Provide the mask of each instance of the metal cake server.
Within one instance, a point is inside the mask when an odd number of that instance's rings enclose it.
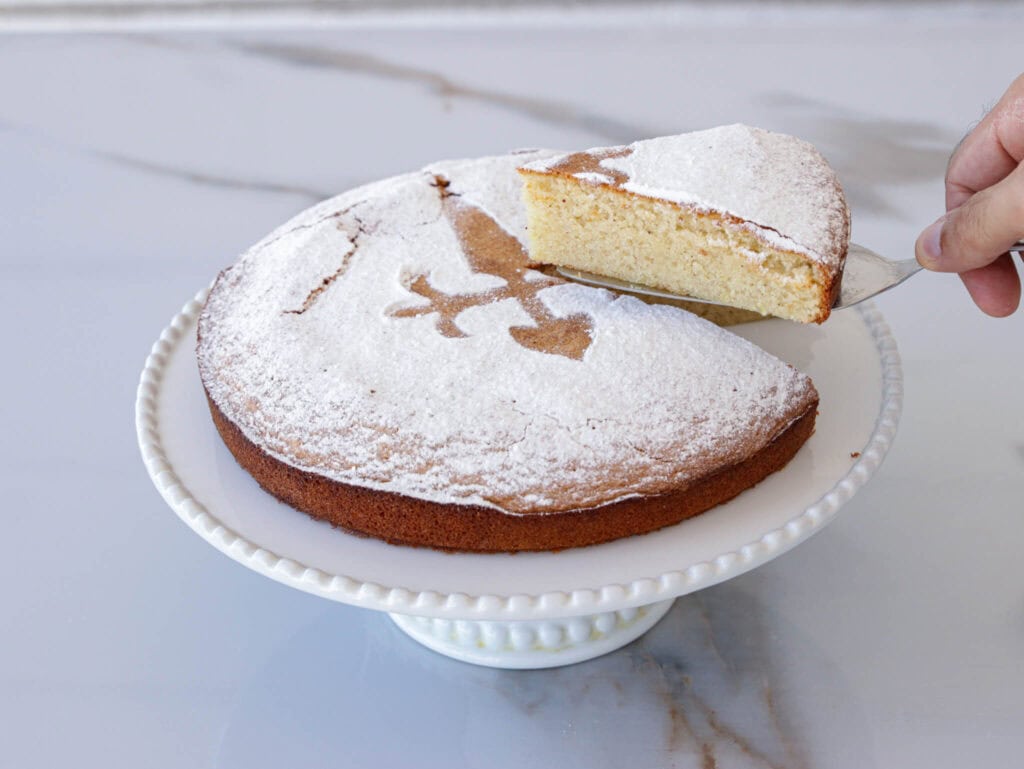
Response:
[[[895,261],[889,260],[862,246],[850,243],[839,294],[833,308],[837,310],[852,306],[875,296],[898,285],[922,269],[915,259],[910,259]],[[557,272],[570,280],[611,290],[645,295],[664,299],[689,301],[710,304],[718,304],[712,301],[675,294],[641,285],[564,267],[557,267]],[[1024,241],[1019,241],[1008,248],[1009,252],[1024,253]]]

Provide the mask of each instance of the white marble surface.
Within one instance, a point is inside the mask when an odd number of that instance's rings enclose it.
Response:
[[[298,593],[243,569],[195,537],[159,500],[138,458],[131,415],[136,379],[151,341],[182,302],[248,245],[294,212],[333,191],[434,160],[528,146],[581,147],[739,120],[803,135],[835,163],[853,201],[856,239],[894,257],[908,256],[916,231],[940,213],[942,172],[949,149],[1020,69],[1018,16],[921,9],[896,15],[767,13],[746,18],[643,16],[628,21],[533,29],[527,20],[395,29],[166,33],[131,36],[12,36],[0,38],[0,292],[6,312],[2,462],[6,533],[0,592],[0,767],[103,766],[790,767],[1019,767],[1024,749],[1024,503],[1023,312],[1001,322],[978,314],[954,278],[923,274],[879,302],[900,342],[906,373],[906,404],[900,435],[883,469],[826,530],[781,558],[739,578],[680,600],[666,620],[641,641],[604,659],[560,670],[523,673],[478,669],[436,656],[409,641],[383,616]]]

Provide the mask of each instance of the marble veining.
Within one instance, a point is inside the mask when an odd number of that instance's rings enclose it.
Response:
[[[188,184],[234,191],[278,194],[296,197],[307,203],[315,203],[330,197],[336,193],[285,183],[240,178],[209,172],[194,170],[157,161],[135,157],[122,153],[78,144],[33,126],[0,120],[0,131],[16,134],[35,143],[53,147],[152,176],[178,180]]]
[[[566,125],[593,133],[612,142],[626,143],[662,133],[656,128],[634,124],[563,102],[468,85],[451,76],[427,68],[401,64],[373,54],[309,45],[288,45],[230,41],[225,44],[240,51],[297,66],[331,69],[351,74],[376,77],[395,82],[406,82],[423,86],[443,100],[462,99],[515,112],[554,125]]]
[[[172,166],[157,162],[128,156],[119,153],[95,149],[85,150],[94,157],[148,174],[176,179],[190,183],[229,190],[281,194],[298,197],[312,203],[318,202],[332,196],[335,193],[290,184],[237,178]]]
[[[296,756],[293,743],[260,725],[285,717],[285,711],[302,702],[302,740],[313,740],[322,758],[311,763],[317,767],[348,751],[352,766],[373,755],[387,766],[388,748],[367,735],[367,744],[351,747],[351,734],[372,734],[371,723],[379,719],[401,724],[403,739],[415,745],[430,745],[429,764],[483,767],[559,766],[563,769],[657,769],[812,769],[805,745],[809,736],[796,722],[772,655],[778,636],[758,599],[732,583],[680,599],[662,622],[638,641],[610,655],[572,666],[541,671],[504,671],[466,665],[422,650],[382,618],[347,616],[344,630],[327,614],[289,639],[241,689],[223,741],[218,766],[241,767],[258,757],[268,764]],[[332,720],[346,725],[340,729],[325,728]]]

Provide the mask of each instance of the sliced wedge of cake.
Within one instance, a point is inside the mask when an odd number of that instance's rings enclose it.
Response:
[[[534,161],[518,168],[524,182],[531,259],[540,263],[560,265],[796,321],[820,323],[827,318],[838,291],[849,239],[849,210],[835,172],[814,147],[798,138],[741,125],[733,125],[686,134],[641,141],[627,146],[587,150]]]

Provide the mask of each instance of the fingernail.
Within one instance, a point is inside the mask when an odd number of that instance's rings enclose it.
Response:
[[[920,246],[919,260],[926,268],[933,268],[938,267],[941,261],[941,234],[945,219],[945,215],[937,220],[923,231],[919,239]]]

